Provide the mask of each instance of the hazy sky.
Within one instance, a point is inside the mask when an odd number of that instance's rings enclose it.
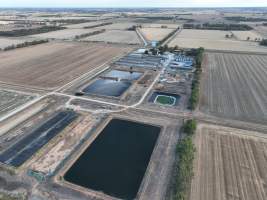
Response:
[[[223,6],[227,7],[232,6],[258,6],[262,7],[263,6],[267,6],[267,0],[0,0],[0,7],[216,7]]]

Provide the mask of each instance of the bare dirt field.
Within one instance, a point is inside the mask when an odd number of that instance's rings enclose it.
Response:
[[[192,182],[190,199],[193,200],[243,200],[263,200],[267,199],[267,187],[266,189],[267,179],[266,173],[267,167],[267,139],[264,134],[236,129],[232,129],[224,127],[201,124],[198,127],[197,133],[194,140],[196,145],[197,152],[194,164],[194,177]],[[259,137],[261,136],[266,138]]]
[[[259,39],[261,40],[263,38],[262,35],[261,35],[258,33],[254,31],[232,31],[232,32],[237,39],[239,40],[243,40],[247,41],[247,40],[249,36],[249,40],[254,41],[256,40],[254,39]]]
[[[113,30],[109,30],[105,32],[97,35],[90,36],[86,38],[84,38],[80,41],[91,41],[98,42],[115,43],[134,44],[141,44],[141,42],[138,36],[135,31],[129,31]]]
[[[90,33],[95,31],[98,29],[65,29],[63,30],[55,31],[44,33],[33,35],[30,37],[39,38],[56,39],[74,39],[76,35],[77,36],[84,34]]]
[[[205,55],[203,67],[203,77],[201,86],[202,94],[200,101],[200,110],[207,113],[218,116],[228,118],[249,121],[262,123],[266,123],[267,117],[267,71],[267,55],[240,54],[220,53],[206,53]]]
[[[240,41],[228,40],[215,40],[201,39],[181,38],[177,38],[177,37],[169,43],[169,46],[174,46],[178,45],[179,47],[188,48],[195,48],[204,47],[205,49],[214,50],[234,51],[254,52],[267,52],[267,47],[264,47],[259,45],[255,42]]]
[[[19,92],[18,93],[14,91],[9,91],[1,89],[0,90],[0,116],[1,116],[9,112],[26,103],[34,98],[34,96],[27,94]]]
[[[128,47],[122,47],[100,44],[63,43],[62,43],[49,43],[31,47],[4,52],[0,53],[0,81],[8,83],[49,89],[56,88],[65,84],[87,72],[93,70],[103,64],[124,53],[128,52],[132,49]]]
[[[177,38],[182,38],[199,39],[203,39],[216,40],[220,40],[225,39],[226,34],[230,35],[232,33],[229,31],[211,30],[201,30],[187,29],[183,29],[177,36]]]
[[[174,31],[174,29],[160,28],[140,28],[141,32],[146,39],[150,41],[159,41],[163,39],[170,33],[173,31]]]
[[[230,34],[230,32],[226,31],[201,30],[190,30],[184,29],[181,33],[177,34],[177,35],[174,39],[170,41],[169,46],[174,46],[178,45],[179,47],[188,48],[194,48],[203,47],[207,49],[214,50],[240,51],[255,52],[267,52],[267,48],[259,45],[258,43],[250,41],[240,41],[233,38],[231,39],[226,39],[225,36],[226,34]]]

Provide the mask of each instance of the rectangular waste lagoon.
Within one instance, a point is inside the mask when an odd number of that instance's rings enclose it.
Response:
[[[161,92],[155,91],[151,96],[149,99],[149,102],[154,102],[152,103],[168,106],[177,106],[179,103],[180,97],[181,99],[180,95],[176,94],[167,93],[165,92]]]
[[[131,85],[131,83],[129,82],[124,81],[120,81],[104,79],[98,79],[81,91],[89,95],[91,94],[105,96],[109,96],[118,97],[122,95]]]
[[[160,127],[128,121],[117,119],[113,119],[109,123],[103,130],[95,140],[83,153],[67,172],[64,177],[66,181],[70,182],[89,189],[102,192],[108,195],[124,199],[134,199],[136,196],[145,173],[152,153],[160,132]]]
[[[111,71],[107,72],[109,73],[104,74],[105,77],[109,77],[113,78],[124,79],[131,81],[139,79],[141,77],[142,73],[138,72],[126,71],[117,70],[113,70]]]
[[[35,129],[30,133],[0,155],[0,161],[6,164],[13,165],[11,166],[18,167],[21,165],[37,152],[41,148],[73,121],[79,115],[72,111],[61,111],[46,121]]]

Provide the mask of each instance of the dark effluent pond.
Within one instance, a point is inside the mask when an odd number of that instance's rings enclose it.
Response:
[[[104,79],[98,79],[88,86],[81,91],[85,93],[86,94],[92,94],[106,96],[111,96],[118,97],[122,95],[131,85],[131,82],[121,81],[112,80]]]
[[[136,196],[144,175],[158,137],[160,132],[160,127],[117,119],[112,119],[90,146],[84,152],[67,172],[64,177],[66,181],[94,190],[103,192],[111,196],[124,199],[134,199]]]
[[[109,77],[122,79],[126,79],[131,81],[139,79],[141,77],[142,73],[138,72],[120,71],[122,70],[114,70],[110,71],[103,75],[106,77]]]

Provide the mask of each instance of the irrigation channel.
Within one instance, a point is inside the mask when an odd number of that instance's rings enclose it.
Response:
[[[108,195],[123,199],[134,199],[137,194],[148,164],[155,145],[160,132],[161,128],[155,126],[117,119],[112,119],[106,127],[102,131],[94,141],[83,153],[64,175],[64,179],[69,182],[93,190],[103,192]]]

